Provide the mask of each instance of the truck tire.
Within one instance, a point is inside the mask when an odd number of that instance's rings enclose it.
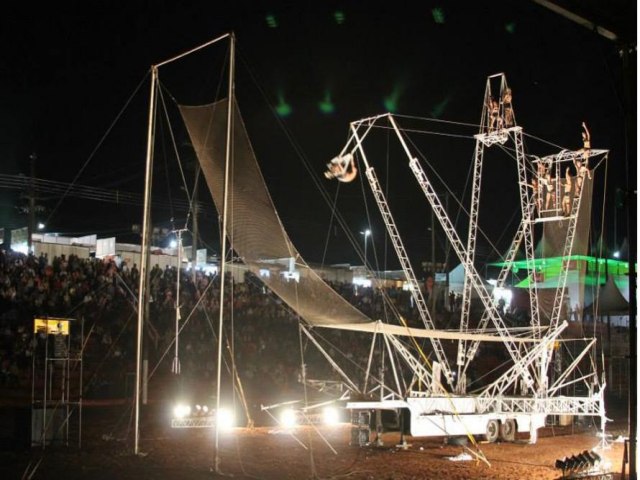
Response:
[[[500,435],[500,421],[496,419],[492,419],[487,422],[485,437],[487,441],[491,443],[495,443],[498,439]]]
[[[517,429],[516,423],[514,419],[508,419],[500,425],[500,436],[502,440],[507,442],[511,442],[515,441]]]

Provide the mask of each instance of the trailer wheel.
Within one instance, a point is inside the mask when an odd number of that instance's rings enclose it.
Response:
[[[498,419],[493,419],[488,421],[486,428],[486,440],[491,443],[495,443],[498,439],[500,435],[500,423]]]
[[[514,419],[508,419],[500,425],[500,435],[502,440],[507,442],[511,442],[515,441],[516,434],[517,428],[516,423]]]

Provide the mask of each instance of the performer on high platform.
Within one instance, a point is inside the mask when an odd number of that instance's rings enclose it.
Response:
[[[500,116],[500,109],[498,101],[491,97],[488,101],[487,107],[489,116],[488,133],[492,133],[496,129],[501,129],[502,123]]]
[[[512,92],[510,88],[506,88],[503,94],[502,101],[504,108],[504,124],[506,128],[512,127],[514,124],[514,117],[512,103]]]
[[[565,180],[563,186],[562,209],[564,215],[569,216],[571,212],[571,202],[572,178],[570,174],[570,169],[568,166],[565,171]]]
[[[583,142],[582,157],[582,161],[580,160],[574,159],[574,163],[576,170],[576,194],[580,193],[584,180],[585,176],[591,180],[592,178],[591,172],[588,167],[588,162],[590,154],[591,145],[590,140],[590,133],[584,121],[582,123],[582,138]]]

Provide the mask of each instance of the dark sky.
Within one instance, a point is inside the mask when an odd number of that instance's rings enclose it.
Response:
[[[237,36],[237,97],[269,188],[290,237],[309,261],[321,261],[327,244],[327,262],[357,262],[354,248],[347,244],[345,235],[330,228],[330,208],[321,198],[312,177],[322,179],[324,164],[344,146],[350,121],[387,111],[385,100],[395,99],[395,113],[478,124],[486,76],[503,71],[513,91],[517,120],[526,133],[566,148],[580,149],[580,123],[585,120],[590,127],[593,147],[612,150],[607,171],[600,185],[600,199],[623,186],[626,178],[622,67],[618,45],[532,2],[498,0],[474,2],[254,1],[218,2],[136,1],[58,2],[41,6],[3,6],[1,25],[0,155],[4,177],[0,209],[1,227],[14,228],[27,224],[16,207],[26,203],[15,186],[20,174],[29,175],[29,153],[36,152],[35,175],[38,179],[130,192],[142,196],[150,66],[232,30]],[[90,233],[125,238],[133,223],[141,223],[142,207],[68,196],[60,203],[57,196],[41,193],[39,199],[48,230],[77,235]],[[221,68],[219,56],[205,52],[160,72],[166,91],[180,102],[190,103],[213,99]],[[434,141],[426,150],[455,193],[461,196],[473,156],[474,141]],[[176,164],[156,160],[154,183],[157,199],[174,206],[154,211],[154,225],[181,227],[185,216],[176,205],[183,200]],[[398,190],[400,223],[408,224],[406,245],[417,257],[428,258],[431,246],[424,198]],[[509,239],[508,222],[518,205],[501,196],[502,185],[512,179],[497,168],[484,196],[487,212],[480,218],[491,237]],[[635,1],[581,2],[582,8],[596,5],[588,13],[621,33],[635,35]],[[368,224],[359,181],[342,187],[337,201],[356,238]],[[208,211],[200,228],[209,245],[215,249],[216,214]],[[607,237],[614,237],[614,207],[611,201],[604,207]],[[550,154],[549,145],[527,140],[528,154]],[[368,247],[384,258],[382,234]],[[274,113],[282,101],[291,107],[287,116]],[[330,98],[333,112],[321,112],[319,103]],[[322,185],[332,197],[337,185],[321,180]],[[438,230],[437,256],[441,257],[444,238]],[[375,233],[384,228],[373,218],[370,224]],[[617,243],[624,234],[618,218]],[[501,206],[505,215],[493,214]]]

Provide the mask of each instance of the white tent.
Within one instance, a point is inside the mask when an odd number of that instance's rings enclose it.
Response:
[[[464,286],[465,272],[464,266],[460,263],[453,269],[449,273],[449,291],[461,294],[463,293]],[[482,282],[489,293],[493,290],[493,286],[485,280],[483,278]],[[474,289],[472,292],[472,297],[477,297],[477,293]]]

